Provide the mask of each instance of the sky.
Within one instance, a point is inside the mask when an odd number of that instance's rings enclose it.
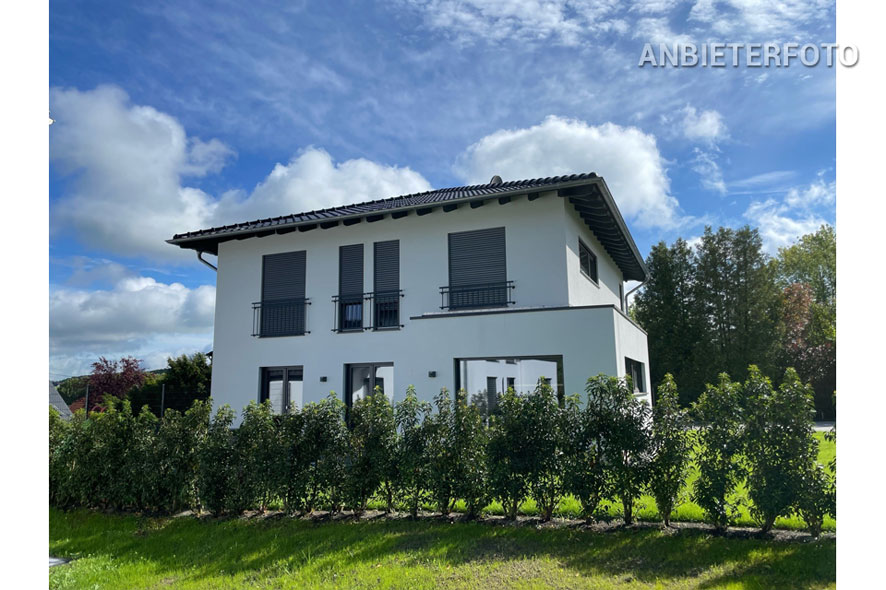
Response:
[[[707,226],[757,226],[769,254],[835,218],[835,68],[815,67],[639,68],[643,45],[680,42],[833,43],[836,34],[833,0],[595,0],[416,0],[296,2],[155,1],[150,3],[55,2],[50,5],[50,325],[50,379],[85,373],[98,357],[137,356],[148,369],[164,367],[167,356],[211,350],[216,276],[189,252],[165,243],[173,233],[450,186],[488,182],[494,174],[510,180],[594,171],[605,178],[643,256],[658,241],[697,240]]]

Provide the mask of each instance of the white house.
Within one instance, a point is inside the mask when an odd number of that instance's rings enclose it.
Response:
[[[421,397],[429,400],[443,387],[473,394],[532,389],[543,376],[562,394],[583,392],[587,378],[596,374],[632,375],[637,395],[649,395],[647,336],[625,313],[624,282],[646,280],[647,272],[641,256],[603,179],[593,173],[504,183],[496,176],[489,184],[445,189],[175,235],[168,243],[218,256],[212,392],[214,404],[229,404],[238,411],[251,400],[270,399],[276,410],[320,400],[334,390],[348,405],[377,386],[396,401],[411,384]]]

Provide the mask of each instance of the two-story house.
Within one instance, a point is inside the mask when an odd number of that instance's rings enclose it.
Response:
[[[603,178],[590,174],[505,182],[495,176],[490,184],[444,189],[174,235],[168,243],[218,256],[212,394],[214,404],[229,404],[238,411],[251,400],[270,400],[277,410],[318,400],[335,390],[347,405],[378,387],[396,401],[411,383],[423,399],[430,399],[443,387],[491,396],[510,387],[526,392],[543,376],[563,395],[583,391],[587,378],[596,374],[631,375],[638,395],[647,395],[649,384],[646,334],[625,314],[625,281],[645,281],[648,271]]]

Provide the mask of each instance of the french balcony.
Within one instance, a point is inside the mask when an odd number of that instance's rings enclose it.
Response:
[[[305,298],[253,302],[252,306],[253,310],[253,326],[252,337],[271,337],[298,336],[310,333],[306,328],[306,310],[311,301]]]
[[[341,333],[348,332],[357,332],[367,330],[395,330],[403,327],[400,321],[400,300],[403,296],[403,290],[380,291],[358,294],[333,296],[334,312],[333,331]]]

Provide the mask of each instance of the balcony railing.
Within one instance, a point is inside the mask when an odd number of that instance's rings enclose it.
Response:
[[[403,296],[403,290],[381,291],[350,295],[337,295],[332,298],[334,305],[334,332],[348,332],[368,330],[398,329],[404,326],[400,323],[400,300]],[[366,308],[372,311],[365,314]]]
[[[306,330],[306,310],[311,301],[306,298],[253,302],[253,328],[252,335],[256,337],[272,337],[304,335],[311,332]]]
[[[515,287],[513,281],[504,281],[502,282],[457,286],[445,286],[440,288],[442,302],[441,309],[448,310],[454,310],[495,307],[504,307],[515,303],[512,299],[512,292]]]

